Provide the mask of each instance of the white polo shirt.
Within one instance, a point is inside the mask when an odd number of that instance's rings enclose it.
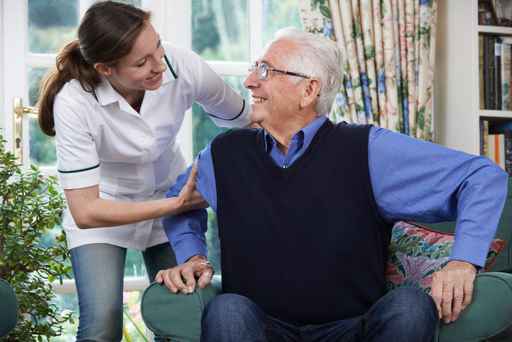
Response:
[[[99,185],[101,198],[125,201],[143,201],[163,198],[166,192],[186,166],[182,153],[175,139],[183,120],[185,111],[196,101],[208,112],[224,119],[213,119],[218,125],[230,127],[244,126],[249,123],[249,105],[236,93],[197,55],[190,51],[171,46],[164,46],[172,71],[168,68],[163,76],[162,86],[154,91],[146,91],[139,114],[112,87],[105,78],[95,90],[96,96],[83,90],[77,79],[66,83],[57,96],[54,105],[54,113],[58,167],[61,186],[65,189],[73,189]],[[139,250],[168,241],[162,226],[161,219],[150,220],[116,227],[88,229],[78,229],[68,209],[64,213],[63,227],[66,231],[69,249],[91,243],[106,243]]]

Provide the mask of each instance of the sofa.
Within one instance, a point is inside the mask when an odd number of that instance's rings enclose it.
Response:
[[[482,342],[486,341],[499,342],[512,341],[512,274],[508,273],[512,271],[512,192],[510,190],[497,232],[496,237],[506,242],[505,248],[498,254],[490,272],[479,273],[476,278],[472,303],[461,315],[456,322],[449,324],[441,324],[436,334],[437,342]],[[173,294],[164,286],[156,283],[150,285],[144,292],[141,303],[142,316],[146,324],[157,336],[161,336],[171,341],[199,341],[202,310],[213,297],[221,292],[221,280],[220,276],[215,276],[211,286],[204,289],[200,289],[191,295]],[[446,222],[429,226],[440,232],[453,232],[454,222]]]
[[[499,342],[512,341],[505,333],[512,325],[512,274],[500,272],[479,273],[475,284],[473,302],[461,315],[455,323],[441,325],[437,335],[437,342],[477,342],[486,341],[493,337],[492,342]],[[142,298],[141,306],[142,316],[147,326],[154,334],[172,342],[190,342],[199,340],[201,330],[200,326],[202,311],[210,300],[221,291],[221,280],[220,276],[214,276],[211,286],[204,289],[199,289],[189,295],[171,293],[166,287],[157,283],[151,284],[145,291]]]
[[[15,293],[11,286],[4,280],[0,278],[0,338],[8,334],[15,326],[17,322],[17,317],[18,305]]]

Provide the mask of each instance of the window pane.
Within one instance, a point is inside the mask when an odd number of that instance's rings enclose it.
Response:
[[[192,48],[205,59],[212,60],[239,61],[245,61],[249,60],[249,34],[247,4],[247,0],[192,0]]]
[[[78,17],[79,13],[78,0],[28,0],[28,24],[29,46],[29,51],[36,53],[55,53],[66,43],[75,38],[75,34],[78,23]]]
[[[301,29],[303,29],[299,14],[299,0],[262,0],[263,2],[262,20],[263,34],[263,47],[272,40],[274,33],[281,28],[292,26]]]
[[[142,277],[146,278],[147,276],[146,270],[142,254],[139,250],[128,249],[127,252],[125,266],[125,277],[131,276]]]
[[[54,139],[45,135],[40,129],[36,118],[29,118],[29,141],[30,157],[31,163],[43,166],[54,166],[56,163],[56,155]],[[46,73],[48,69],[44,68],[29,68],[28,72],[29,94],[29,105],[33,107],[36,103],[39,95],[39,88],[41,79]]]
[[[76,294],[57,294],[52,302],[56,305],[62,314],[71,311],[73,314],[73,318],[74,322],[68,322],[63,325],[63,331],[61,336],[52,338],[52,341],[57,342],[61,342],[74,341],[76,337],[76,334],[78,326],[79,309],[78,308],[78,299]]]

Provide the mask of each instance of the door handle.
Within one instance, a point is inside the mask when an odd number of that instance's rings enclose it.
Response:
[[[24,163],[23,148],[23,117],[27,115],[37,117],[38,113],[37,108],[28,106],[23,106],[23,101],[20,97],[15,97],[13,101],[13,152],[15,156],[20,163]]]

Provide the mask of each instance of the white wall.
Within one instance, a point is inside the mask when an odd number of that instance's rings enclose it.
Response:
[[[474,154],[478,154],[479,147],[478,134],[478,76],[478,37],[476,29],[476,0],[468,1],[454,1],[438,0],[438,7],[436,50],[436,65],[434,75],[434,101],[435,130],[436,142],[448,147]]]

